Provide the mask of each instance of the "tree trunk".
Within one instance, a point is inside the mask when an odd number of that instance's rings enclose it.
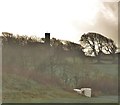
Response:
[[[100,50],[97,56],[97,63],[101,63],[101,54],[102,52]]]

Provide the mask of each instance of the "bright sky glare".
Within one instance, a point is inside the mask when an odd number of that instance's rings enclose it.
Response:
[[[0,17],[0,32],[10,32],[15,34],[26,35],[34,35],[40,37],[44,37],[44,33],[48,32],[51,33],[51,37],[60,38],[58,39],[68,40],[72,41],[77,42],[79,41],[80,37],[84,32],[84,30],[76,28],[76,23],[79,23],[81,26],[85,24],[89,24],[90,26],[94,25],[94,22],[99,11],[101,10],[102,6],[102,1],[98,0],[0,0],[0,13],[2,14]],[[98,32],[95,28],[94,31],[96,31]],[[102,33],[102,32],[103,31],[99,32]]]

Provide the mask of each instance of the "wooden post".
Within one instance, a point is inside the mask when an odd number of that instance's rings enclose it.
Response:
[[[48,46],[50,46],[50,33],[45,33],[45,44]]]

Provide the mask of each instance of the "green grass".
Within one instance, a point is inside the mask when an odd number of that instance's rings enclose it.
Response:
[[[46,84],[41,83],[43,82],[38,82],[29,77],[29,78],[27,77],[10,73],[4,73],[3,76],[3,88],[2,86],[3,92],[3,101],[4,103],[9,102],[7,103],[14,102],[23,102],[30,103],[28,102],[35,103],[71,103],[114,103],[118,101],[117,96],[103,96],[88,98],[81,96],[74,92],[71,92],[74,90],[68,91],[67,91],[60,86],[59,85],[57,86],[51,83],[48,84],[44,81]],[[92,67],[90,69],[92,73],[95,70],[99,72],[100,72],[100,76],[103,72],[104,75],[116,77],[118,76],[118,65],[116,64],[88,64]],[[77,58],[77,62],[79,63],[79,61]]]
[[[17,75],[11,74],[5,74],[3,80],[3,103],[12,103],[10,102],[19,103],[117,103],[118,99],[117,100],[117,96],[102,96],[89,98],[81,96],[74,92],[69,92],[64,90],[64,89],[57,87],[51,86],[47,86],[47,87],[42,84],[38,83],[35,81],[29,79],[29,80],[25,78],[22,78]]]
[[[28,99],[30,98],[24,99],[22,98],[18,100],[14,99],[12,100],[8,100],[5,102],[3,103],[8,103],[12,102],[17,103],[29,103],[27,102],[32,103],[118,103],[118,99],[117,96],[102,96],[100,97],[94,97],[90,98],[84,97],[79,97],[65,98],[53,98],[49,99],[51,98],[47,99],[46,98],[42,99],[40,98],[36,98]]]
[[[75,98],[58,98],[46,100],[42,100],[36,99],[31,100],[32,102],[36,102],[40,103],[38,102],[45,103],[117,103],[118,101],[118,100],[117,96],[102,96],[100,97],[95,97],[89,98],[85,97]]]
[[[109,74],[114,76],[118,76],[118,65],[116,64],[91,64],[91,66],[102,73]]]
[[[94,72],[94,70],[93,69],[97,70],[98,71],[102,73],[109,74],[113,76],[118,76],[118,64],[113,64],[111,61],[110,63],[106,63],[105,61],[104,63],[100,63],[99,65],[98,63],[92,63],[88,61],[88,62],[83,63],[85,66],[91,66],[90,70]],[[76,61],[75,62],[79,64],[82,64],[82,59],[76,58]],[[69,61],[69,62],[73,62],[73,58],[71,58],[69,57],[69,58],[67,58],[67,61]],[[80,65],[81,66],[81,65]],[[82,66],[83,66],[83,65]]]
[[[20,102],[25,100],[29,100],[26,102],[30,102],[28,101],[34,99],[39,99],[41,100],[46,99],[44,100],[48,99],[47,100],[55,98],[73,97],[71,98],[75,97],[79,97],[76,94],[76,93],[66,91],[58,86],[59,87],[51,86],[46,86],[42,84],[38,83],[35,81],[29,79],[29,80],[25,78],[22,77],[22,78],[17,75],[11,74],[7,74],[3,76],[3,102],[13,102],[17,101],[16,102],[20,101]]]

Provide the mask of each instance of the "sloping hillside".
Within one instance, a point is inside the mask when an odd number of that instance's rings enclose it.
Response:
[[[69,90],[65,90],[64,88],[60,87],[60,85],[56,85],[56,83],[52,83],[52,80],[49,80],[49,83],[47,79],[45,80],[46,77],[40,79],[43,79],[39,82],[36,81],[31,78],[29,78],[29,79],[23,76],[21,76],[14,74],[4,74],[3,77],[3,102],[28,102],[28,103],[34,99],[43,100],[47,100],[57,98],[67,98],[65,97],[71,98],[75,98],[75,97],[77,98],[81,96],[79,96],[75,93]],[[40,100],[39,102],[41,102]]]
[[[118,92],[117,79],[118,79],[117,70],[117,64],[113,63],[93,63],[90,59],[90,62],[81,52],[80,54],[81,50],[80,46],[70,42],[67,43],[67,46],[61,47],[64,45],[58,40],[54,39],[54,44],[51,46],[46,46],[46,44],[39,42],[36,40],[25,36],[21,36],[15,37],[8,34],[7,36],[5,33],[5,37],[3,39],[2,57],[3,57],[2,61],[3,85],[3,102],[36,102],[35,99],[38,102],[60,102],[59,99],[63,102],[84,102],[82,101],[91,102],[96,102],[97,97],[107,96],[111,96],[116,97]],[[74,92],[73,91],[74,88],[81,88],[83,87],[91,87],[92,89],[93,98],[87,101],[87,98],[83,97],[79,95]],[[110,98],[110,102],[115,102],[116,98],[112,100],[112,98]],[[99,99],[97,99],[97,101],[99,100],[99,102],[104,102]],[[105,102],[108,102],[107,97],[106,97]],[[87,60],[84,59],[86,58]]]
[[[63,88],[62,89],[59,85],[57,86],[44,84],[39,82],[39,83],[31,79],[28,79],[15,74],[4,74],[3,81],[3,103],[117,103],[118,99],[118,97],[116,96],[100,96],[89,98],[84,97],[77,94],[71,90],[67,90]],[[46,81],[42,80],[45,82],[48,82]]]

